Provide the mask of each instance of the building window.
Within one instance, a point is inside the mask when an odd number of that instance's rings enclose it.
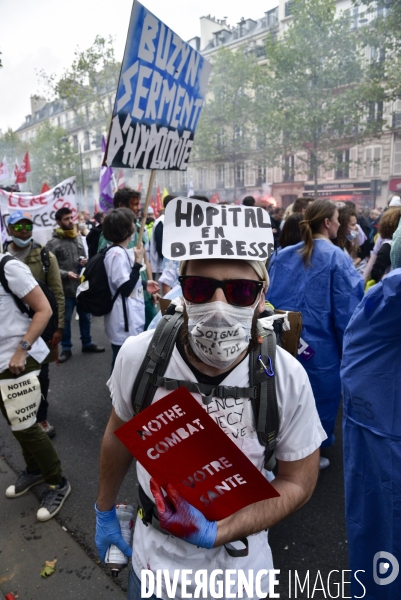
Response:
[[[370,102],[368,105],[368,121],[370,122],[377,121],[381,121],[383,118],[383,103],[382,101],[380,102]]]
[[[78,151],[78,139],[77,135],[73,135],[73,149],[76,151]]]
[[[90,148],[90,135],[88,131],[85,131],[84,134],[84,140],[83,149],[84,151],[88,151]]]
[[[396,175],[401,175],[401,141],[395,141],[394,144],[394,148],[393,169],[393,174]]]
[[[224,165],[225,164],[217,164],[216,167],[216,187],[220,189],[224,188],[225,186]]]
[[[181,186],[182,188],[186,188],[188,184],[188,172],[186,171],[181,171]]]
[[[344,150],[346,151],[336,152],[336,160],[335,179],[345,179],[349,178],[349,168],[350,154],[349,150]]]
[[[285,157],[284,162],[284,174],[283,181],[286,182],[293,182],[294,180],[295,166],[295,159],[294,155],[289,155]]]
[[[377,177],[381,175],[381,146],[373,146],[365,148],[365,177]]]
[[[244,163],[237,163],[236,168],[236,173],[237,185],[243,186],[244,184]]]
[[[258,165],[257,180],[257,185],[259,185],[259,186],[266,182],[266,167],[264,164],[260,164]]]
[[[266,13],[266,25],[268,28],[273,27],[278,24],[278,7],[275,8],[267,12]]]
[[[291,0],[285,3],[285,17],[291,16],[292,12],[292,7],[293,3]]]
[[[358,7],[356,7],[352,9],[350,13],[350,29],[352,30],[356,30],[358,27],[359,16],[358,11]]]

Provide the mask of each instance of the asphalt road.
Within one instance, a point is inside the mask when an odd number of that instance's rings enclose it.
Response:
[[[97,490],[99,450],[103,433],[111,410],[111,405],[106,382],[110,371],[111,349],[103,331],[103,318],[93,318],[92,333],[94,342],[106,346],[106,353],[93,355],[81,353],[77,320],[73,322],[73,358],[59,367],[53,364],[50,368],[49,421],[56,427],[57,433],[54,443],[62,462],[63,471],[71,482],[72,492],[56,519],[68,532],[100,569],[94,538],[95,521],[93,507]],[[338,421],[336,444],[324,454],[331,460],[331,466],[321,473],[315,493],[307,505],[271,530],[269,536],[273,554],[275,568],[280,570],[279,585],[276,589],[282,599],[312,597],[318,600],[329,597],[327,590],[327,577],[331,571],[340,571],[331,575],[331,595],[335,597],[335,581],[341,581],[341,572],[348,569],[344,506],[340,420]],[[21,453],[4,419],[0,419],[0,454],[17,473],[24,468]],[[134,469],[131,468],[120,491],[118,501],[135,503],[137,486]],[[302,586],[309,570],[309,593],[294,587],[296,571]],[[126,588],[127,574],[125,569],[113,584]],[[349,597],[349,587],[345,585],[342,597]],[[344,576],[346,582],[349,578],[347,572]]]

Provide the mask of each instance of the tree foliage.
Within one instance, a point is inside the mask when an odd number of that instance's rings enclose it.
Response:
[[[266,43],[267,60],[259,65],[251,46],[233,51],[223,49],[216,53],[208,95],[199,124],[195,142],[196,156],[200,159],[214,161],[232,161],[252,157],[256,162],[283,167],[288,173],[290,157],[292,174],[302,174],[315,181],[317,191],[318,171],[345,167],[338,162],[341,151],[380,135],[386,123],[380,111],[371,111],[375,103],[381,103],[386,97],[381,81],[372,75],[372,65],[366,58],[366,52],[360,39],[352,28],[349,13],[338,13],[334,0],[293,0],[291,7],[293,17],[280,36],[268,36]]]
[[[38,194],[45,180],[51,187],[55,186],[63,180],[80,172],[79,157],[75,152],[70,144],[66,141],[66,133],[61,127],[53,127],[47,120],[37,131],[36,135],[30,144],[29,148],[32,173],[32,191]]]
[[[359,9],[360,21],[365,24],[358,31],[358,37],[360,42],[368,51],[373,59],[370,63],[370,76],[382,87],[387,99],[392,100],[401,98],[401,80],[400,76],[401,62],[401,3],[397,0],[354,0],[354,5]]]
[[[84,51],[77,49],[71,66],[65,70],[60,78],[42,72],[41,77],[44,82],[49,99],[61,99],[67,108],[73,111],[75,118],[76,124],[98,131],[107,130],[109,125],[111,113],[110,106],[106,96],[108,92],[116,92],[121,64],[115,59],[113,41],[112,37],[105,38],[97,35],[92,46]]]
[[[338,151],[355,145],[363,141],[380,135],[385,124],[381,114],[369,118],[369,106],[384,99],[383,89],[379,82],[371,79],[364,52],[357,37],[350,28],[349,14],[337,13],[334,0],[293,0],[293,19],[281,38],[267,40],[268,67],[261,74],[256,97],[259,107],[259,129],[264,132],[271,159],[287,168],[284,157],[296,155],[295,172],[306,174],[315,181],[315,192],[317,191],[318,169],[327,170],[342,167],[338,163]]]
[[[0,161],[6,156],[8,167],[10,181],[6,183],[14,183],[13,171],[16,158],[21,159],[28,148],[27,144],[22,142],[17,134],[13,132],[10,127],[4,134],[0,135]]]
[[[241,48],[234,52],[223,47],[216,55],[213,61],[213,69],[206,102],[202,112],[196,135],[194,153],[197,159],[201,161],[224,161],[230,163],[235,172],[236,162],[249,154],[254,138],[254,122],[252,116],[254,105],[254,85],[257,69],[257,63],[254,55]]]

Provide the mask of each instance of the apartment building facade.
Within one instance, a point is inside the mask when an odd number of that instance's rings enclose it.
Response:
[[[271,167],[260,159],[261,154],[256,145],[249,155],[235,162],[200,162],[192,158],[187,171],[157,171],[154,190],[167,188],[170,193],[186,195],[190,184],[196,193],[213,196],[217,191],[220,201],[233,202],[249,195],[274,201],[285,207],[299,196],[314,195],[314,183],[308,180],[308,175],[299,173],[296,167],[297,156],[286,156],[281,167]],[[340,149],[338,158],[341,168],[319,172],[318,196],[338,201],[351,200],[361,207],[384,206],[392,193],[401,192],[401,99],[393,103],[374,106],[372,110],[378,115],[383,115],[386,121],[386,130],[380,139],[353,147]],[[22,140],[28,141],[34,136],[37,129],[45,120],[66,130],[66,135],[80,156],[81,172],[76,174],[81,204],[92,208],[99,195],[99,176],[102,157],[101,148],[101,135],[107,131],[92,131],[70,110],[60,101],[49,103],[37,97],[31,99],[31,113],[16,132]],[[280,35],[291,21],[291,0],[269,0],[265,6],[266,10],[258,20],[242,18],[235,26],[227,24],[227,18],[217,19],[210,15],[200,18],[200,36],[192,39],[188,42],[210,60],[221,47],[234,51],[243,46],[254,52],[260,64],[267,64],[265,43],[267,36]],[[138,170],[124,170],[125,183],[135,188],[147,189],[150,173]],[[337,4],[338,10],[349,10],[350,28],[358,28],[364,24],[364,16],[352,4],[351,0],[339,0]],[[103,95],[111,116],[115,94],[112,90]]]

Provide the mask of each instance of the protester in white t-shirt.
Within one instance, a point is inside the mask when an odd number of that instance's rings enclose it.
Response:
[[[209,521],[198,511],[184,500],[173,514],[158,487],[141,465],[137,464],[138,481],[148,498],[156,500],[160,525],[165,530],[172,533],[171,520],[180,520],[192,515],[182,528],[191,535],[167,535],[137,519],[135,531],[127,599],[141,598],[139,580],[142,570],[167,570],[172,581],[175,570],[190,569],[194,572],[201,568],[209,574],[216,569],[231,570],[233,582],[240,570],[257,572],[274,568],[266,530],[302,506],[310,497],[316,484],[319,467],[319,447],[326,436],[320,423],[308,377],[302,366],[288,353],[277,347],[276,358],[276,386],[280,421],[275,454],[278,461],[278,473],[272,485],[281,493],[279,498],[252,504],[227,518],[216,522]],[[213,377],[214,385],[249,387],[249,361],[247,357],[249,342],[257,338],[254,318],[264,310],[264,295],[268,286],[268,277],[264,262],[220,259],[201,259],[181,262],[181,275],[199,280],[195,283],[201,296],[208,289],[213,291],[200,303],[188,297],[188,287],[182,282],[185,301],[183,335],[179,335],[165,373],[166,378],[208,383]],[[120,352],[109,385],[113,402],[112,413],[102,443],[99,492],[96,506],[97,518],[96,542],[102,560],[110,543],[117,544],[128,557],[132,550],[118,533],[119,527],[115,511],[115,503],[119,489],[133,458],[113,432],[134,416],[131,396],[133,384],[152,337],[152,332],[145,332],[139,336],[127,340]],[[191,394],[259,470],[263,471],[265,447],[259,443],[251,403],[244,397],[235,401],[241,427],[232,421],[232,409],[215,398],[205,407],[200,394]],[[239,353],[225,360],[214,354],[214,349],[197,346],[191,333],[197,322],[197,314],[210,329],[225,320],[236,330],[244,331],[244,344],[239,344]],[[247,305],[238,295],[238,303],[229,302],[223,287],[227,280],[242,282],[252,280],[253,290]],[[223,545],[248,536],[249,552],[247,557],[234,558],[226,553]],[[269,592],[269,575],[264,571],[261,575],[261,588],[265,594]],[[153,400],[153,404],[170,392],[159,386]],[[180,575],[175,598],[183,598]],[[163,585],[161,597],[167,600],[168,594]],[[193,584],[186,589],[193,594]]]
[[[144,331],[145,321],[145,307],[143,290],[146,289],[150,293],[156,293],[160,287],[153,280],[143,281],[140,276],[144,258],[144,246],[127,250],[128,245],[135,228],[132,211],[127,208],[119,208],[111,211],[105,218],[103,225],[103,232],[106,238],[114,244],[107,252],[105,258],[105,267],[108,278],[111,293],[113,297],[119,291],[111,312],[104,317],[105,330],[112,347],[113,356],[112,363],[112,370],[117,354],[127,337],[137,335]]]
[[[39,521],[47,521],[58,513],[71,491],[71,487],[67,479],[62,475],[60,460],[49,438],[36,421],[36,411],[40,402],[40,386],[38,378],[42,364],[49,359],[49,349],[40,336],[44,330],[52,314],[50,304],[27,265],[8,254],[0,254],[0,405],[0,409],[8,423],[15,438],[20,444],[25,463],[25,469],[19,476],[15,484],[9,486],[5,491],[7,498],[14,499],[24,494],[31,488],[45,481],[49,487],[43,495],[42,502],[36,516]],[[34,312],[32,318],[18,306],[19,301]]]

